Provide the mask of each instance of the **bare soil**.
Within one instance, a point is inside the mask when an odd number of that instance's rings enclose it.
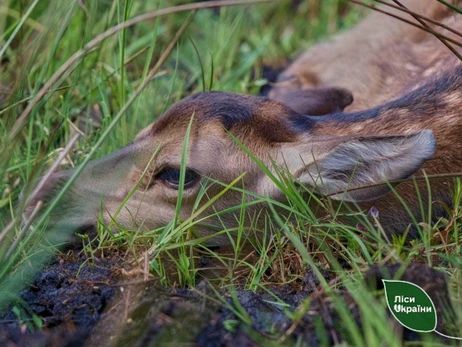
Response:
[[[124,278],[120,259],[116,256],[91,262],[82,255],[76,258],[59,259],[41,272],[33,284],[21,293],[21,297],[44,323],[42,329],[30,332],[24,322],[20,323],[12,310],[0,317],[0,346],[155,346],[167,343],[190,343],[201,346],[255,346],[266,345],[271,342],[281,345],[293,345],[296,341],[312,346],[340,343],[346,330],[331,299],[326,296],[312,270],[308,269],[300,291],[288,286],[273,287],[272,293],[241,290],[220,292],[218,296],[204,280],[194,288],[161,288],[153,281],[136,280]],[[402,279],[413,282],[424,287],[437,306],[439,327],[444,332],[451,328],[442,315],[442,307],[450,307],[446,280],[442,273],[420,264],[410,264]],[[390,277],[399,269],[398,264],[384,267],[374,266],[364,276],[372,291],[382,287],[381,279]],[[345,291],[339,290],[338,294],[349,310],[356,324],[361,325],[359,310],[351,296]],[[401,334],[404,340],[419,340],[418,334],[397,326],[396,331],[390,333]],[[298,321],[291,320],[286,312],[294,312],[308,302],[310,307]],[[286,303],[285,308],[278,304],[275,296]],[[325,278],[329,280],[332,276],[324,271]]]

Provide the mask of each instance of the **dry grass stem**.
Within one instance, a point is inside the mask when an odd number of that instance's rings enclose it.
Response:
[[[32,193],[27,199],[24,205],[27,205],[30,201],[35,199],[35,198],[38,193],[48,181],[53,174],[56,170],[62,161],[67,155],[81,136],[82,134],[78,133],[74,135],[55,161],[45,174],[37,185]]]
[[[420,14],[416,12],[409,10],[408,8],[392,4],[393,3],[386,2],[382,0],[373,0],[379,3],[385,5],[398,10],[409,14],[413,16],[413,17],[417,19],[417,17],[425,21],[445,29],[457,35],[458,36],[462,37],[462,33],[444,24],[427,17]]]
[[[4,259],[8,259],[12,254],[16,248],[31,226],[34,219],[40,210],[43,205],[43,201],[39,201],[35,206],[33,211],[23,227],[22,228],[19,234],[13,243],[8,250],[4,258]]]
[[[436,35],[437,33],[431,28],[425,22],[422,18],[422,16],[418,16],[408,11],[407,13],[408,13],[419,22],[422,26],[426,28],[442,43],[456,56],[458,57],[458,59],[462,61],[462,57],[453,46],[452,46],[443,38],[438,35]],[[402,8],[407,10],[407,8],[397,0],[393,0],[396,4]]]
[[[457,46],[462,47],[462,42],[460,42],[444,35],[437,32],[433,30],[430,30],[424,26],[415,23],[405,18],[399,16],[387,11],[383,10],[372,5],[369,5],[361,1],[355,0],[348,0],[349,2],[365,7],[384,14],[397,19],[410,25],[420,29],[433,35],[439,38],[441,38]]]

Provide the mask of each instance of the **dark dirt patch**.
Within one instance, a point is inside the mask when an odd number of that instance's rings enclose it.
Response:
[[[289,286],[273,287],[270,292],[257,292],[238,290],[233,294],[223,291],[217,295],[204,280],[194,289],[167,289],[158,287],[155,281],[117,279],[115,268],[120,268],[116,259],[107,259],[96,264],[83,264],[85,258],[74,261],[56,262],[43,271],[31,287],[23,292],[21,297],[30,305],[30,309],[44,321],[44,328],[35,332],[28,332],[17,323],[16,316],[11,312],[0,318],[0,346],[154,346],[168,344],[191,343],[202,346],[255,346],[266,345],[270,342],[282,345],[292,345],[298,340],[311,346],[340,343],[345,333],[345,326],[336,310],[331,297],[324,294],[312,270],[308,270],[302,284],[302,290],[297,291]],[[444,275],[423,265],[411,264],[405,272],[403,278],[426,288],[438,307],[444,307],[450,303]],[[383,267],[374,266],[365,276],[372,290],[380,288],[382,278],[389,278],[400,269],[398,265]],[[337,296],[346,306],[356,324],[361,325],[359,309],[349,294],[339,289]],[[305,314],[295,323],[288,317],[287,312],[294,312],[305,305]],[[403,329],[402,333],[405,340],[419,340],[419,335]],[[448,325],[440,314],[439,327],[444,331],[448,331]],[[323,274],[328,281],[331,277],[327,272]]]
[[[106,345],[106,341],[116,341],[112,346],[154,346],[166,343],[177,344],[188,342],[203,346],[232,346],[240,344],[247,346],[264,345],[269,341],[277,341],[284,332],[292,326],[292,322],[287,316],[285,310],[292,311],[314,292],[319,283],[311,271],[305,277],[304,290],[296,292],[291,286],[273,287],[270,293],[238,290],[232,295],[228,292],[221,292],[218,297],[204,280],[194,289],[167,290],[158,288],[154,283],[131,285],[129,290],[126,285],[124,291],[117,291],[113,306],[108,310],[113,313],[104,317],[89,340],[89,345]],[[307,326],[306,342],[317,343],[316,335]],[[114,322],[113,318],[125,313],[123,321]],[[107,326],[117,327],[108,332]],[[288,341],[292,342],[292,337],[288,336]],[[130,303],[128,310],[126,303]]]
[[[33,313],[40,317],[43,323],[43,328],[39,331],[29,333],[24,325],[20,325],[16,316],[12,311],[0,317],[0,346],[32,346],[36,345],[67,346],[81,345],[99,319],[108,302],[114,293],[114,288],[106,284],[110,282],[117,260],[109,259],[97,264],[85,263],[83,258],[72,261],[62,262],[58,261],[41,272],[33,284],[21,293],[21,299],[25,301]]]
[[[193,290],[161,290],[152,283],[135,294],[136,290],[132,287],[131,297],[138,296],[144,298],[130,307],[121,325],[109,332],[105,327],[115,324],[105,321],[105,316],[96,331],[89,340],[89,345],[107,345],[103,341],[117,341],[110,346],[154,346],[168,343],[175,345],[187,342],[202,346],[260,346],[267,345],[271,342],[280,345],[293,345],[298,341],[311,346],[338,344],[342,342],[347,330],[336,308],[336,303],[321,290],[317,289],[319,283],[311,270],[307,272],[307,282],[304,290],[298,292],[287,286],[271,288],[271,293],[237,290],[233,296],[228,292],[219,293],[226,300],[222,303],[204,280]],[[440,297],[434,302],[437,306],[449,301],[444,275],[423,265],[414,264],[405,272],[404,279],[422,285],[430,290],[429,294],[433,298]],[[371,284],[371,289],[377,289],[372,284],[384,278],[390,278],[398,269],[398,265],[386,267],[374,267],[366,276]],[[361,325],[359,309],[352,298],[347,292],[339,290],[336,296],[349,310],[351,319],[359,326]],[[401,332],[403,340],[410,341],[420,340],[419,335],[406,329],[402,329],[397,325],[397,333]],[[295,323],[288,317],[287,312],[293,312],[305,304],[309,303],[299,321]],[[116,302],[134,302],[120,292]],[[448,325],[442,319],[441,329],[447,332]],[[277,298],[286,305],[281,305]],[[118,310],[113,306],[113,313]],[[119,306],[119,311],[125,310]]]

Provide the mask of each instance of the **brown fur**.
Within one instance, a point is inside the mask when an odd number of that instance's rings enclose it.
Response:
[[[447,72],[452,80],[452,87],[449,91],[438,85],[444,78],[435,74],[427,80],[428,86],[437,93],[433,97],[425,90],[418,90],[414,93],[422,98],[410,97],[409,103],[392,102],[388,106],[340,116],[329,116],[316,124],[312,131],[316,135],[334,135],[369,134],[384,135],[413,133],[423,129],[432,129],[437,142],[437,149],[433,157],[425,163],[415,176],[436,175],[462,171],[462,157],[457,147],[462,137],[462,116],[461,112],[462,100],[462,66],[457,69],[451,69]],[[385,225],[398,224],[403,230],[408,222],[407,212],[403,208],[402,204],[395,195],[390,194],[384,199],[369,202],[361,206],[366,209],[372,206],[378,207]],[[434,218],[441,217],[441,210],[438,206],[439,201],[451,206],[453,178],[431,179],[432,199],[435,203],[437,210]],[[397,188],[398,195],[412,207],[416,205],[416,194],[414,182],[400,184]],[[422,197],[426,202],[428,198],[426,181],[420,180],[418,186]],[[359,122],[351,122],[349,117],[353,118],[368,113],[374,114],[372,118]],[[419,219],[419,213],[415,211]]]
[[[315,87],[340,87],[351,91],[355,100],[346,111],[354,111],[369,108],[383,103],[401,95],[404,90],[419,83],[423,76],[427,77],[434,72],[454,64],[457,58],[435,37],[396,19],[383,14],[374,12],[352,30],[337,36],[327,42],[316,45],[303,54],[287,69],[279,76],[280,86],[273,89],[269,96],[277,99],[279,94],[285,93],[289,90],[307,89]],[[409,0],[401,2],[409,9],[450,26],[460,32],[462,28],[460,16],[435,0]],[[384,7],[388,11],[396,14],[418,24],[412,17],[396,10]],[[440,28],[436,31],[452,38],[461,39],[456,35]]]
[[[407,94],[432,80],[437,81],[440,75],[448,70],[450,75],[461,62],[436,37],[379,13],[373,13],[354,29],[338,36],[332,42],[319,44],[303,54],[280,76],[281,86],[272,90],[270,96],[276,98],[281,94],[287,93],[287,89],[303,89],[315,87],[342,87],[351,91],[354,96],[354,101],[346,110],[355,111],[368,109]],[[457,88],[451,92],[441,91],[436,98],[425,94],[426,90],[418,93],[425,105],[425,112],[408,108],[391,109],[383,112],[380,116],[361,122],[336,121],[334,116],[319,125],[313,132],[318,135],[327,134],[332,135],[371,134],[384,135],[389,134],[410,133],[423,129],[432,129],[437,140],[437,150],[434,157],[426,163],[416,175],[433,175],[462,171],[462,159],[456,147],[462,137],[462,118],[460,109],[462,105],[462,82],[456,82]],[[462,17],[436,1],[430,0],[409,0],[401,2],[409,9],[433,19],[437,20],[462,33]],[[380,207],[382,218],[386,224],[398,223],[403,227],[408,221],[408,217],[401,204],[393,194],[389,194],[384,201],[373,201],[363,205],[364,209],[374,205]],[[434,201],[441,201],[450,205],[452,179],[433,179],[431,183]],[[416,194],[413,182],[398,186],[398,193],[408,203],[415,206]],[[388,11],[417,23],[415,19],[396,10],[384,7]],[[460,37],[439,27],[438,32],[460,41]],[[420,190],[425,199],[427,189],[421,181]],[[420,103],[414,99],[415,105]],[[455,6],[460,2],[454,1]]]
[[[188,220],[195,211],[195,202],[201,196],[199,207],[204,205],[240,175],[245,176],[234,186],[276,200],[284,200],[282,192],[237,142],[241,143],[275,173],[274,164],[287,170],[297,180],[320,194],[331,195],[333,199],[359,202],[365,210],[373,206],[378,208],[383,226],[389,233],[402,233],[412,221],[398,200],[384,184],[378,186],[374,184],[415,175],[462,172],[462,153],[458,148],[462,132],[462,65],[436,38],[381,14],[373,14],[353,30],[339,36],[333,42],[317,45],[302,55],[281,76],[281,82],[269,96],[286,104],[270,99],[219,92],[195,94],[177,103],[153,124],[142,131],[132,144],[109,156],[90,163],[67,194],[62,209],[53,216],[52,223],[77,227],[95,222],[101,204],[107,223],[114,219],[127,228],[154,229],[168,224],[174,216],[178,193],[168,173],[180,168],[185,134],[190,123],[191,127],[186,156],[187,169],[198,176],[185,187],[180,215],[180,220]],[[238,211],[210,217],[214,212],[229,209],[242,203],[244,194],[240,191],[231,189],[194,218],[201,222],[195,226],[200,235],[209,235],[215,230],[236,227]],[[425,0],[404,1],[410,8],[458,28],[462,27],[445,7],[435,1]],[[450,206],[452,179],[433,180],[431,201],[441,201]],[[398,190],[419,221],[423,220],[413,182],[399,185]],[[56,176],[37,196],[37,200],[49,200],[74,171],[67,171]],[[249,228],[259,229],[265,213],[265,205],[261,203],[248,207],[244,221]],[[289,107],[293,104],[299,110],[320,110],[319,114],[341,110],[351,102],[348,90],[353,93],[354,101],[347,109],[351,113],[338,113],[320,117],[303,115]],[[119,208],[135,184],[140,181],[140,185],[123,208]],[[417,186],[425,203],[428,199],[426,186],[421,181]],[[436,202],[433,207],[436,216],[441,216],[441,209]],[[228,243],[227,236],[222,236],[213,243]],[[257,198],[250,194],[243,200],[251,201]],[[201,187],[207,187],[206,193],[202,195]]]

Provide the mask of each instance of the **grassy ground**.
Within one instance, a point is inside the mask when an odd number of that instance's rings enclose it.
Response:
[[[363,9],[339,0],[278,1],[271,3],[198,11],[164,63],[151,75],[150,71],[163,56],[176,34],[191,12],[179,13],[138,23],[110,36],[65,70],[17,129],[18,119],[58,69],[89,42],[103,32],[136,15],[175,5],[177,1],[31,1],[6,0],[0,6],[0,62],[0,231],[0,266],[0,289],[5,303],[7,288],[19,288],[21,266],[35,259],[38,250],[44,250],[51,256],[55,248],[43,244],[46,221],[26,234],[19,222],[21,213],[20,192],[24,189],[23,202],[37,179],[57,158],[79,129],[83,135],[61,163],[59,169],[76,166],[88,159],[101,157],[129,143],[138,131],[150,123],[172,104],[191,93],[209,89],[257,94],[265,81],[261,73],[264,66],[280,67],[297,53],[338,30],[350,27],[363,16]],[[269,222],[267,232],[275,235],[265,243],[244,246],[237,241],[227,252],[215,253],[192,239],[159,238],[159,231],[142,234],[123,230],[115,236],[102,225],[98,226],[98,238],[93,242],[82,236],[89,259],[115,248],[125,249],[132,259],[144,258],[146,249],[152,257],[149,266],[151,273],[166,285],[194,286],[197,281],[199,252],[210,254],[220,269],[214,281],[217,287],[265,288],[271,285],[292,283],[296,288],[307,266],[326,268],[338,274],[338,281],[329,285],[324,281],[325,288],[346,288],[359,303],[364,328],[348,326],[346,341],[354,345],[398,344],[397,339],[391,334],[390,321],[384,313],[385,300],[375,300],[362,283],[363,272],[370,264],[388,261],[420,262],[441,268],[449,277],[455,305],[460,313],[461,285],[459,233],[461,187],[454,193],[455,207],[449,219],[425,226],[432,237],[406,244],[403,239],[385,240],[371,216],[365,219],[364,226],[358,229],[337,223],[337,213],[325,202],[326,218],[317,220],[294,187],[286,183],[288,206],[296,217],[296,223],[286,226]],[[163,235],[183,234],[188,225],[172,225]],[[339,311],[345,322],[351,321],[348,312],[339,301]],[[149,81],[136,99],[131,99],[145,83]],[[18,234],[25,241],[18,243],[13,240]],[[39,264],[50,258],[40,255]],[[377,301],[377,305],[370,305],[371,300]]]

